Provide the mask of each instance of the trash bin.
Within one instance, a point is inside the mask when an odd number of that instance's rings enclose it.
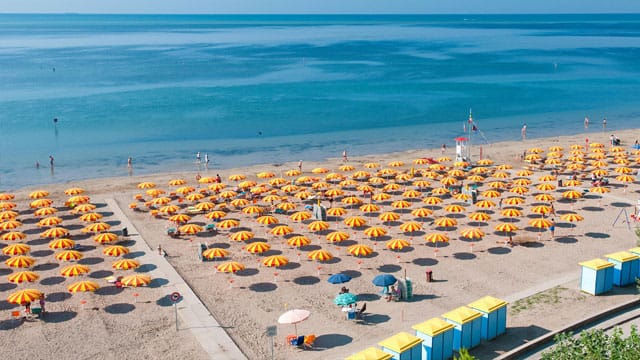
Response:
[[[127,237],[128,235],[128,230],[125,226],[122,230],[122,236]]]
[[[426,280],[428,283],[432,282],[433,279],[432,274],[432,270],[428,269],[430,270],[426,270]]]

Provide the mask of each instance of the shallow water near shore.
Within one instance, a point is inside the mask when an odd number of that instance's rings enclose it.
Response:
[[[319,160],[339,156],[345,148],[353,156],[453,144],[453,138],[461,134],[471,107],[480,131],[473,134],[475,144],[518,139],[523,122],[528,124],[529,137],[545,137],[583,132],[583,116],[591,117],[591,131],[599,133],[603,116],[609,119],[607,131],[636,127],[639,66],[636,62],[640,39],[640,15],[460,16],[222,16],[0,15],[0,132],[0,189],[81,179],[127,175],[126,157],[134,157],[134,174],[195,170],[195,152],[211,157],[210,170],[263,163]],[[55,156],[55,172],[49,170],[48,155]]]

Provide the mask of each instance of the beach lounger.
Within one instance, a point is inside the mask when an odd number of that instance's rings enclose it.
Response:
[[[206,226],[206,230],[209,231],[215,231],[216,229],[216,225],[214,224],[207,224]]]
[[[199,214],[203,212],[192,206],[191,206],[187,208],[186,211],[189,214]]]

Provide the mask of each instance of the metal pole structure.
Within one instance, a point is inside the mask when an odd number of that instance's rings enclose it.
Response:
[[[270,337],[271,343],[271,359],[274,360],[274,344],[273,337]]]
[[[178,320],[177,307],[177,303],[174,302],[174,306],[175,320],[176,331],[180,330],[178,328]]]
[[[472,134],[473,122],[472,114],[472,110],[471,107],[469,111],[468,130],[469,131],[468,138],[467,157],[467,161],[471,162],[471,146],[472,142],[471,138]]]

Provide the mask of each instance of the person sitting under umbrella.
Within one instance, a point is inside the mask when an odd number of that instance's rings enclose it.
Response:
[[[349,293],[349,289],[343,286],[341,289],[340,293],[339,294]]]

